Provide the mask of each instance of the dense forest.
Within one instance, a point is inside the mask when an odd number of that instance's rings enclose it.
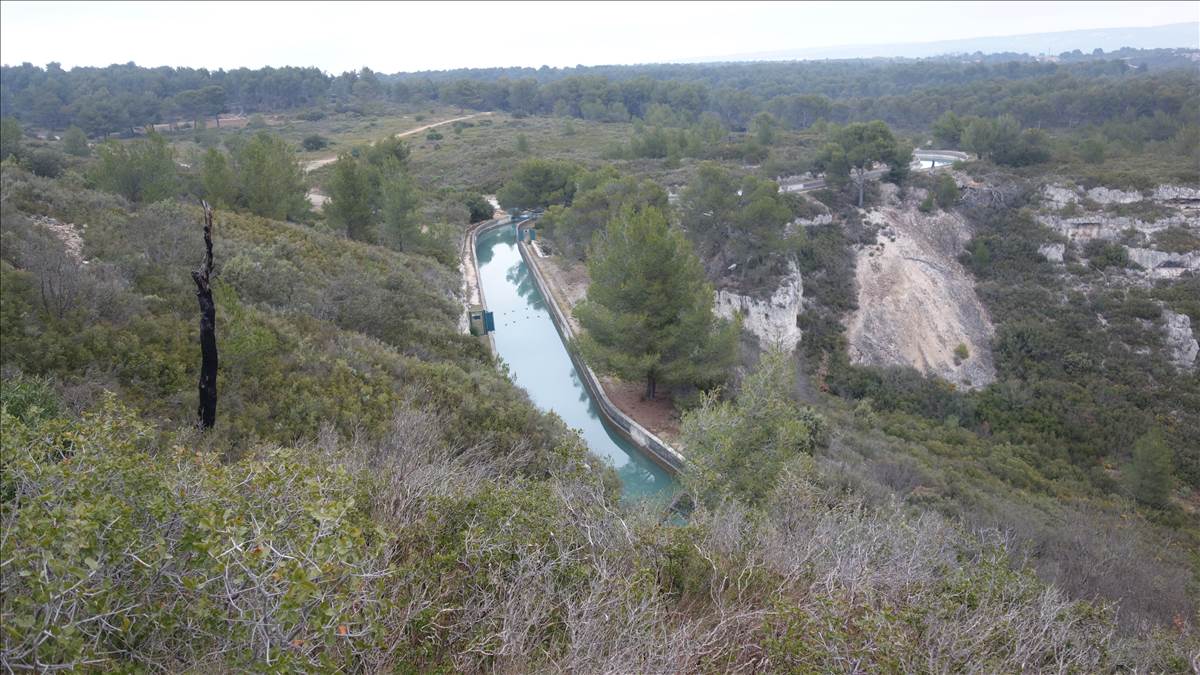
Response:
[[[667,66],[636,66],[568,69],[455,71],[384,76],[365,68],[331,77],[312,67],[222,71],[141,67],[131,64],[64,70],[54,63],[43,68],[27,64],[3,67],[0,113],[43,128],[62,129],[74,124],[92,135],[107,135],[155,123],[210,117],[223,113],[267,112],[328,103],[342,109],[358,110],[370,102],[441,103],[479,110],[502,110],[520,115],[549,114],[604,121],[625,121],[646,116],[655,106],[665,106],[689,122],[712,112],[729,128],[744,130],[758,112],[769,111],[791,128],[803,128],[822,118],[837,122],[880,119],[905,129],[926,128],[946,110],[962,115],[995,116],[1008,113],[1030,127],[1073,127],[1155,115],[1196,114],[1196,71],[1183,56],[1167,60],[1178,68],[1149,68],[1132,64],[1129,57],[1096,57],[1076,63],[1006,62],[999,64],[888,60]]]
[[[1200,376],[1171,358],[1164,326],[1174,316],[1200,331],[1199,272],[1186,266],[1200,250],[1200,75],[1191,50],[1125,50],[1042,59],[1000,54],[947,59],[472,70],[384,75],[367,69],[330,76],[314,68],[209,71],[182,68],[3,66],[0,188],[0,526],[0,665],[9,669],[371,671],[1185,672],[1196,667],[1200,602]],[[589,365],[671,401],[687,465],[671,506],[622,498],[620,478],[556,415],[539,409],[496,355],[463,329],[463,233],[494,215],[489,195],[508,211],[537,210],[540,242],[590,284],[574,315],[586,331],[574,345]],[[848,318],[860,309],[861,274],[903,226],[932,233],[949,222],[961,231],[941,265],[956,267],[995,328],[984,343],[995,376],[970,384],[906,366],[862,363],[851,354]],[[203,254],[201,199],[215,208],[213,252],[220,400],[215,428],[196,429],[198,354],[194,267]],[[798,347],[782,353],[714,314],[716,290],[768,298],[789,274],[803,278]],[[914,145],[965,149],[970,160],[931,172],[912,166]],[[779,176],[823,176],[820,190],[781,191]],[[1114,231],[1078,239],[1073,227]],[[960,343],[954,360],[978,358]]]

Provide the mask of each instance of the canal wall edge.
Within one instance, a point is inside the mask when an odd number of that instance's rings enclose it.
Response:
[[[502,218],[485,220],[470,227],[464,235],[460,252],[460,267],[463,280],[461,289],[462,293],[463,313],[460,319],[459,328],[462,333],[469,334],[469,326],[468,315],[471,305],[475,304],[486,307],[486,300],[479,278],[478,264],[476,248],[476,240],[479,234],[491,228],[509,224],[510,218],[506,216]],[[485,337],[490,354],[497,355],[494,338],[489,332]]]
[[[683,455],[622,411],[610,400],[592,369],[585,364],[572,346],[574,334],[572,329],[535,260],[535,256],[530,254],[528,245],[518,239],[518,249],[533,277],[550,310],[551,317],[565,344],[569,355],[581,377],[582,381],[597,402],[599,410],[609,424],[657,464],[674,475],[679,474],[687,463]]]

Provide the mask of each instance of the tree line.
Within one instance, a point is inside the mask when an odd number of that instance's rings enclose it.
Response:
[[[43,68],[24,63],[18,66],[4,66],[0,71],[0,115],[16,117],[24,123],[51,129],[62,129],[75,124],[93,136],[116,133],[134,126],[206,117],[226,112],[264,112],[311,106],[325,101],[329,97],[331,78],[316,68],[295,67],[223,70],[161,67],[147,68],[130,63],[103,67],[79,67],[67,70],[54,62]]]
[[[820,119],[841,123],[879,119],[900,128],[926,128],[944,112],[993,117],[1008,113],[1029,127],[1071,127],[1163,113],[1195,120],[1199,108],[1195,68],[1166,68],[1151,72],[1122,59],[1096,59],[1062,64],[1038,62],[972,63],[888,60],[628,66],[564,69],[493,69],[381,75],[366,67],[332,76],[314,68],[296,67],[207,71],[187,68],[145,68],[130,64],[64,70],[58,64],[6,66],[0,72],[0,115],[13,116],[25,123],[56,130],[75,125],[96,136],[147,124],[196,119],[228,112],[263,112],[321,106],[360,112],[365,104],[389,102],[411,104],[438,103],[480,110],[500,110],[519,115],[555,115],[615,123],[644,118],[656,107],[666,107],[692,123],[708,112],[734,130],[746,130],[758,113],[769,112],[790,129],[805,128]]]

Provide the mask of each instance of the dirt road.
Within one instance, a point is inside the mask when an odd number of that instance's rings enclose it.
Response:
[[[494,114],[489,111],[444,120],[426,125],[402,132],[397,133],[395,136],[399,138],[417,134],[430,129],[455,122],[468,120],[477,117]],[[309,161],[304,164],[304,169],[306,173],[330,164],[337,160],[337,155],[331,156]]]

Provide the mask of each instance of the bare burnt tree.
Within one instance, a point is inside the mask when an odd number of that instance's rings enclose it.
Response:
[[[204,216],[205,259],[200,268],[191,273],[197,288],[197,295],[200,311],[200,339],[202,359],[199,380],[199,403],[198,407],[199,425],[200,429],[211,429],[215,423],[217,400],[217,385],[218,355],[215,336],[215,309],[210,280],[213,264],[212,241],[213,214],[210,206],[206,201],[202,201]]]

